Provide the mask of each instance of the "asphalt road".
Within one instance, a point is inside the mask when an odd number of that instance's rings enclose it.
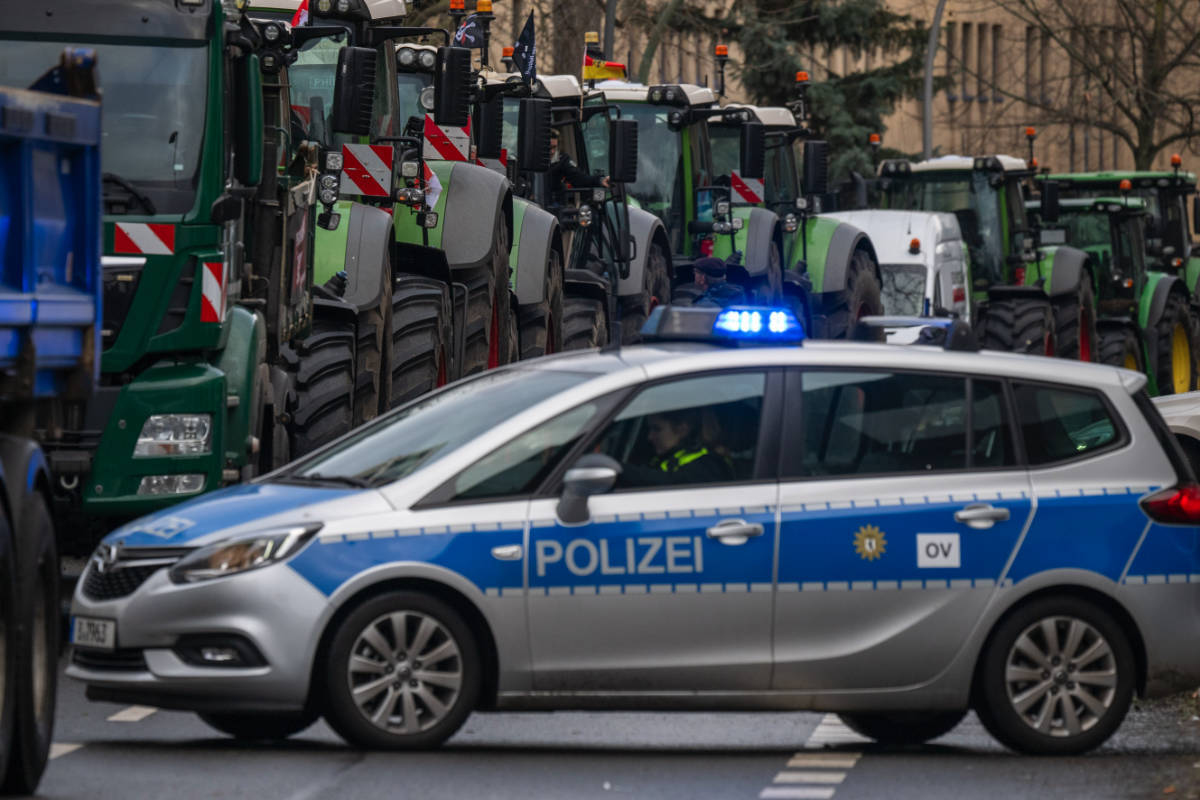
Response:
[[[1085,757],[1052,759],[1015,756],[995,744],[972,715],[945,737],[919,748],[882,750],[848,732],[833,716],[811,713],[745,714],[580,713],[476,714],[441,750],[422,753],[366,753],[350,750],[321,722],[283,744],[246,745],[220,736],[191,714],[87,702],[80,686],[64,678],[60,688],[55,749],[38,796],[49,798],[238,798],[296,800],[345,797],[444,798],[535,800],[539,798],[760,798],[913,799],[978,797],[1013,798],[1200,798],[1200,721],[1195,716],[1196,700],[1184,697],[1137,707],[1107,746]]]

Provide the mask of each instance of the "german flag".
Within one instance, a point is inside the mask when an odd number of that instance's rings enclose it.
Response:
[[[585,54],[582,77],[585,81],[592,80],[625,79],[627,75],[625,64],[617,62],[594,59],[591,55]]]

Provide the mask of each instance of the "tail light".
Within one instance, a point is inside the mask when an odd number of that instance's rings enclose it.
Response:
[[[952,302],[956,304],[966,302],[966,295],[964,287],[957,286],[953,288],[952,298]]]
[[[714,251],[714,241],[710,238],[702,238],[699,243],[701,255],[707,257],[712,256]]]
[[[1025,276],[1026,272],[1024,267],[1016,267],[1014,275],[1015,285],[1022,286],[1025,282]]]
[[[1192,525],[1200,525],[1200,484],[1186,483],[1159,491],[1141,500],[1140,504],[1145,513],[1154,521],[1165,524]]]

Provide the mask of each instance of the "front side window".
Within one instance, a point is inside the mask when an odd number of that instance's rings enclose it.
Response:
[[[1013,388],[1020,425],[1029,464],[1033,466],[1058,462],[1087,456],[1116,442],[1121,435],[1102,397],[1092,391],[1034,384],[1014,383]]]
[[[611,456],[623,466],[617,488],[677,487],[750,480],[754,473],[765,386],[764,372],[739,372],[678,380],[648,387],[635,396],[602,433],[594,451]]]

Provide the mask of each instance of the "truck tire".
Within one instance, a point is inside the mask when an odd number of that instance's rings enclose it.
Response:
[[[552,249],[544,281],[544,299],[539,303],[522,306],[519,312],[519,331],[520,359],[524,360],[554,353],[562,349],[563,333],[563,269],[562,254]]]
[[[1099,362],[1104,364],[1121,367],[1137,371],[1144,371],[1143,358],[1137,337],[1131,329],[1121,327],[1100,332]]]
[[[1041,297],[1020,297],[989,300],[978,324],[980,341],[982,348],[1028,354],[1052,356],[1056,353],[1052,312],[1049,299]]]
[[[1057,357],[1087,361],[1098,361],[1097,344],[1098,340],[1094,291],[1088,274],[1085,272],[1076,293],[1052,299],[1055,329],[1056,353]]]
[[[392,408],[405,403],[448,383],[451,333],[449,328],[450,304],[448,288],[442,281],[403,273],[395,283],[392,296]]]
[[[392,374],[390,365],[393,346],[391,335],[392,297],[392,281],[390,263],[381,273],[382,286],[379,305],[360,310],[358,314],[355,353],[355,389],[354,426],[359,425],[374,418],[391,407]]]
[[[45,500],[39,493],[33,493],[24,508],[17,510],[17,597],[16,612],[19,622],[14,680],[15,700],[15,733],[11,755],[0,789],[0,793],[31,794],[37,787],[49,756],[53,733],[60,630],[59,567],[53,523]]]
[[[655,306],[671,297],[671,286],[668,256],[658,243],[651,245],[643,274],[642,289],[638,294],[621,297],[621,343],[626,344],[640,342],[642,326]]]
[[[470,375],[505,363],[512,346],[508,342],[510,331],[509,317],[511,316],[508,273],[509,244],[507,227],[502,220],[498,220],[493,235],[492,253],[488,265],[455,279],[466,283],[470,292],[465,325],[466,337],[462,375]]]
[[[838,715],[845,725],[855,732],[885,745],[916,745],[938,738],[956,727],[967,712],[963,711],[899,712],[842,714]]]
[[[1197,353],[1192,334],[1192,323],[1189,316],[1187,299],[1180,293],[1172,291],[1168,296],[1160,319],[1153,329],[1146,333],[1154,336],[1156,344],[1155,375],[1159,395],[1184,393],[1196,388],[1197,372]]]
[[[608,340],[608,326],[603,303],[598,300],[580,297],[567,297],[564,301],[564,350],[588,349],[605,346]]]
[[[17,655],[15,605],[17,596],[15,554],[11,529],[5,515],[0,512],[0,782],[6,774],[14,740],[16,672],[17,668],[16,661]]]
[[[296,403],[291,411],[291,458],[298,458],[349,432],[353,427],[355,382],[354,377],[355,362],[354,355],[355,333],[353,326],[317,317],[310,336],[296,344],[296,350],[285,349],[285,358],[295,373]]]
[[[847,275],[846,285],[842,291],[832,294],[832,298],[822,301],[822,312],[823,322],[814,323],[815,338],[826,339],[846,339],[852,337],[860,317],[883,314],[881,287],[869,255],[863,249],[855,250]]]

